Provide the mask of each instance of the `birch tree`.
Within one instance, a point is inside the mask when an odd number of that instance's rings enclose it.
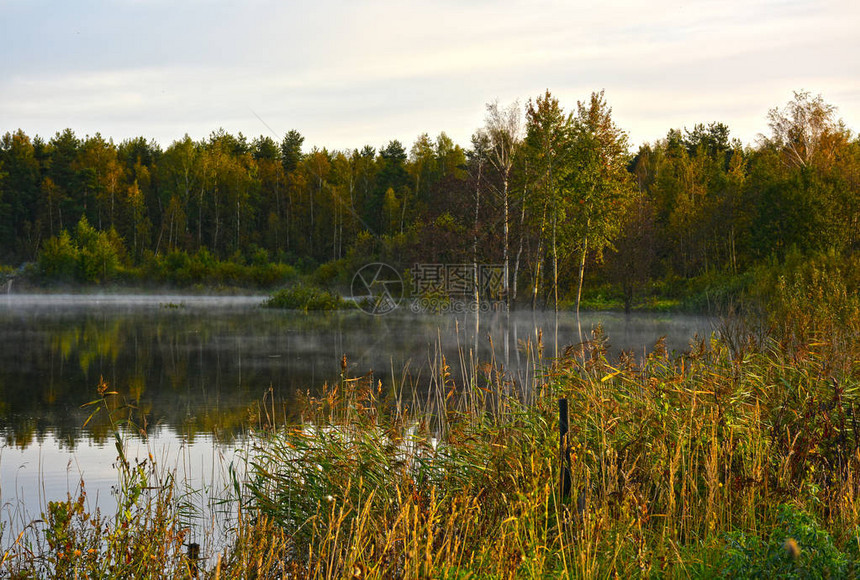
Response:
[[[485,131],[489,141],[488,160],[500,177],[501,183],[499,194],[502,202],[503,240],[503,290],[507,307],[510,308],[510,216],[510,203],[509,198],[511,179],[511,173],[515,158],[522,142],[521,116],[519,103],[515,101],[506,108],[501,108],[497,101],[487,105],[487,114]]]
[[[547,217],[549,217],[550,236],[553,272],[554,307],[558,310],[558,261],[559,257],[558,234],[558,226],[563,217],[561,189],[568,173],[567,161],[571,124],[570,116],[564,113],[557,99],[547,90],[545,94],[528,103],[526,114],[527,124],[527,132],[526,143],[534,172],[536,201],[540,206],[540,220],[533,290],[533,308],[536,304],[543,257],[543,244],[547,227]]]
[[[625,208],[633,193],[631,174],[626,170],[629,157],[627,149],[628,143],[626,134],[616,126],[611,117],[612,110],[606,103],[603,91],[591,95],[589,101],[578,103],[576,116],[574,120],[570,170],[568,174],[567,190],[572,198],[565,229],[570,235],[566,237],[579,252],[579,270],[575,312],[579,312],[586,260],[589,251],[601,253],[619,233]]]

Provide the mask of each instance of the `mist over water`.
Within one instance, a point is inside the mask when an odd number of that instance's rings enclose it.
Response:
[[[462,370],[472,364],[492,361],[516,381],[526,384],[531,363],[523,345],[536,345],[539,332],[546,359],[580,342],[580,327],[573,312],[481,312],[477,336],[475,314],[414,314],[406,307],[384,316],[372,316],[359,311],[308,314],[260,308],[263,296],[224,297],[171,295],[9,295],[0,297],[0,432],[4,443],[0,458],[0,501],[7,506],[22,501],[35,518],[47,500],[63,499],[83,476],[89,496],[110,511],[110,486],[116,483],[110,425],[103,413],[83,428],[91,409],[81,406],[94,399],[101,379],[139,409],[138,419],[150,434],[147,444],[136,449],[162,456],[166,465],[184,465],[182,474],[194,485],[217,479],[212,459],[239,445],[245,428],[252,425],[264,394],[269,390],[288,418],[296,412],[296,394],[319,391],[324,383],[338,381],[344,354],[351,377],[370,373],[388,389],[393,381],[408,381],[418,392],[429,387],[433,367],[444,354],[455,382],[462,385]],[[624,350],[642,357],[662,335],[669,350],[684,351],[695,336],[708,337],[712,331],[712,319],[695,316],[642,314],[584,313],[580,319],[584,340],[599,323],[609,339],[611,359]]]

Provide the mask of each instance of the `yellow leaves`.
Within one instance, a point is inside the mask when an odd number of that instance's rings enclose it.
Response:
[[[103,376],[100,376],[99,383],[97,387],[97,390],[100,396],[104,396],[106,392],[108,387],[108,383],[105,381]]]

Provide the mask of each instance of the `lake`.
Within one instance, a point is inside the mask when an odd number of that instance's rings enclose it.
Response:
[[[12,295],[0,296],[0,436],[0,503],[3,520],[21,523],[39,515],[48,501],[64,498],[84,478],[89,499],[109,513],[114,505],[110,491],[116,483],[115,454],[108,415],[102,411],[87,422],[93,408],[83,405],[98,398],[97,388],[101,381],[137,409],[133,420],[150,435],[146,441],[128,434],[131,454],[145,457],[148,452],[200,490],[200,505],[224,483],[224,470],[243,441],[242,435],[265,417],[262,400],[277,401],[278,421],[297,419],[297,394],[318,392],[324,383],[339,380],[343,355],[348,359],[348,375],[359,376],[369,373],[387,389],[394,383],[408,383],[414,392],[426,391],[443,354],[458,385],[476,362],[494,361],[514,381],[525,385],[534,367],[525,346],[537,344],[539,333],[546,359],[581,340],[575,314],[531,311],[480,313],[478,333],[474,314],[415,314],[405,307],[380,317],[357,311],[309,314],[260,308],[263,296],[224,297],[169,295]],[[685,351],[694,335],[708,337],[713,329],[712,319],[697,316],[649,314],[584,313],[580,325],[585,334],[600,323],[609,338],[611,358],[623,350],[642,356],[663,335],[670,350]]]

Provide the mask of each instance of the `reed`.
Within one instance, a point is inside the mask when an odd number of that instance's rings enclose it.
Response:
[[[555,361],[544,361],[539,339],[521,344],[535,369],[528,384],[520,384],[491,362],[483,366],[462,354],[459,384],[442,354],[433,357],[431,388],[424,392],[404,381],[385,386],[369,376],[351,377],[343,360],[341,381],[302,401],[301,421],[276,424],[274,408],[252,432],[245,476],[237,475],[227,504],[232,510],[230,543],[200,563],[202,578],[346,578],[719,577],[853,577],[860,569],[860,433],[856,414],[860,404],[860,346],[854,325],[836,331],[792,325],[790,337],[763,331],[745,341],[737,335],[695,341],[684,355],[670,356],[660,342],[642,361],[626,354],[611,362],[606,355],[606,339],[598,327],[588,342],[569,349]],[[42,543],[18,544],[3,556],[4,571],[18,577],[191,577],[193,570],[183,555],[184,530],[177,524],[175,481],[155,478],[146,466],[124,465],[122,509],[109,521],[85,512],[78,498],[51,505]],[[568,399],[571,495],[559,497],[558,404],[560,397]],[[72,550],[94,555],[69,568],[63,559]]]
[[[101,413],[107,417],[116,444],[118,481],[116,488],[117,509],[115,515],[104,515],[98,508],[90,509],[84,482],[65,500],[48,502],[44,512],[21,531],[0,559],[3,575],[14,578],[189,578],[192,564],[185,556],[185,541],[188,529],[182,525],[181,499],[176,494],[181,488],[173,472],[160,468],[152,455],[141,461],[130,460],[126,452],[126,441],[134,433],[145,434],[142,427],[135,422],[136,409],[129,404],[102,379],[98,387],[98,399],[84,405],[93,409],[86,423]]]
[[[388,394],[365,378],[348,379],[306,403],[303,423],[268,431],[254,448],[246,505],[277,531],[275,547],[294,577],[533,577],[556,575],[585,578],[618,575],[678,577],[791,573],[839,576],[857,573],[860,445],[856,428],[860,366],[856,344],[846,353],[844,336],[810,336],[803,346],[772,336],[741,352],[715,336],[707,347],[703,340],[682,356],[670,358],[660,344],[643,362],[628,356],[610,365],[599,330],[590,342],[566,353],[529,387],[528,405],[516,394],[525,392],[495,369],[473,369],[478,379],[463,385],[452,384],[443,360],[432,393],[416,405],[406,409],[400,392]],[[563,396],[569,400],[572,498],[559,499],[556,401]],[[796,555],[782,546],[799,545]],[[833,348],[844,349],[836,363]]]

